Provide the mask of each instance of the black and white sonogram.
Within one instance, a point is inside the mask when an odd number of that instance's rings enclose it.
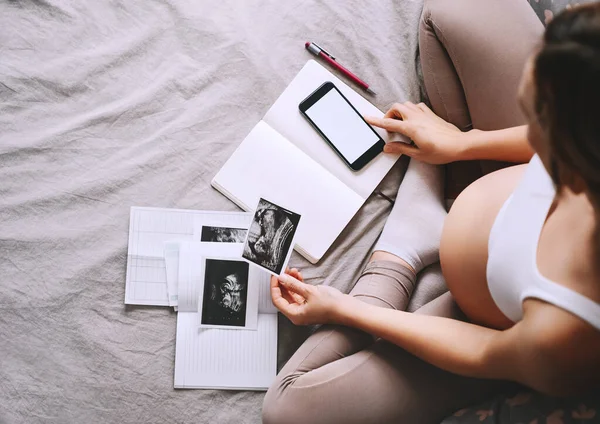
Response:
[[[236,326],[245,327],[248,291],[249,264],[244,261],[217,259],[206,259],[205,265],[204,286],[201,323],[205,325]]]
[[[247,235],[247,230],[242,228],[217,227],[215,226],[202,226],[201,235],[201,242],[215,242],[238,243],[243,243]]]
[[[242,257],[278,275],[282,272],[292,246],[292,242],[300,220],[300,215],[261,198],[253,218],[244,247]]]

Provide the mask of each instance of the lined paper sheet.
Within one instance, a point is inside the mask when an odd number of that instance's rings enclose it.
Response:
[[[278,311],[273,304],[271,299],[270,290],[270,284],[271,274],[264,272],[259,282],[258,307],[258,313],[277,314]]]
[[[168,297],[169,305],[177,309],[178,301],[178,284],[179,262],[179,256],[180,242],[175,241],[164,242],[164,254]]]
[[[132,207],[130,214],[130,220],[125,297],[125,304],[169,306],[164,255],[164,242],[173,240],[188,241],[194,240],[194,228],[196,224],[201,226],[204,219],[212,222],[216,219],[225,222],[238,223],[246,219],[249,224],[252,215],[242,212],[230,212]]]
[[[202,315],[198,311],[202,296],[203,257],[228,257],[239,258],[243,243],[185,242],[180,244],[179,285],[179,308],[177,326],[174,388],[210,388],[248,390],[266,390],[275,378],[277,357],[277,312],[270,299],[269,274],[250,264],[249,271],[249,283],[254,285],[258,299],[252,300],[258,304],[258,312],[255,330],[211,329],[199,328]],[[249,286],[248,302],[251,303]]]
[[[128,255],[126,283],[126,304],[136,304],[149,305],[168,306],[165,263],[163,258],[147,258]]]
[[[271,384],[276,376],[277,348],[277,314],[259,314],[257,331],[241,331],[197,328],[198,313],[179,312],[177,320],[177,329],[174,388],[207,388],[249,390],[266,390]]]

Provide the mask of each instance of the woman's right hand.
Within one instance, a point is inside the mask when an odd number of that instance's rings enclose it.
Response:
[[[391,142],[385,145],[384,151],[388,153],[398,153],[407,155],[421,161],[433,164],[444,164],[459,160],[466,146],[465,134],[458,128],[439,117],[423,103],[415,104],[406,102],[402,104],[398,103],[393,105],[383,118],[365,117],[366,121],[370,124],[388,131],[400,133],[408,137],[414,142],[414,146],[399,142]]]
[[[339,312],[344,302],[348,302],[349,296],[332,287],[321,285],[314,286],[303,282],[302,276],[297,269],[292,269],[281,275],[271,277],[271,295],[274,306],[296,325],[322,324],[329,323],[338,323],[340,316]]]

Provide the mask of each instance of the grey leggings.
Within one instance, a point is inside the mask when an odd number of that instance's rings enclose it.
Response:
[[[263,420],[267,423],[439,423],[444,417],[461,408],[485,399],[497,391],[506,387],[505,383],[461,377],[441,370],[409,354],[395,345],[354,329],[338,326],[323,326],[308,338],[282,369],[266,395],[263,407]],[[524,123],[516,102],[517,85],[525,62],[542,32],[542,26],[525,0],[426,0],[421,23],[420,36],[421,57],[427,94],[435,112],[443,118],[465,129],[472,123],[475,128],[490,130],[518,125]],[[405,309],[413,289],[415,277],[393,262],[371,262],[351,292],[353,296],[385,308]],[[447,292],[419,309],[415,313],[464,319]]]

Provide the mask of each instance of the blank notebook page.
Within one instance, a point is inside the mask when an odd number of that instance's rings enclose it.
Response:
[[[277,314],[258,314],[258,330],[252,331],[209,329],[197,329],[197,313],[178,313],[174,388],[208,388],[253,389],[266,390],[276,377],[277,347]]]
[[[360,196],[261,120],[254,128],[215,177],[212,184],[230,195],[243,209],[253,210],[261,197],[273,202],[302,215],[298,229],[295,244],[314,260],[322,257],[364,202]]]

